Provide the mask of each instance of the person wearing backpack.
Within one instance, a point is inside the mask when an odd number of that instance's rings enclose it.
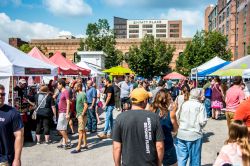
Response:
[[[207,82],[203,87],[203,91],[205,99],[204,98],[204,103],[207,115],[207,118],[210,118],[212,116],[211,105],[211,99],[212,93],[211,84],[212,78],[209,78]]]

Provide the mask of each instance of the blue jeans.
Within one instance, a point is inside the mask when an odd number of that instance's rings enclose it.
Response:
[[[95,107],[92,109],[88,108],[87,113],[87,118],[88,120],[87,125],[88,131],[93,132],[91,131],[96,131],[97,129],[97,120],[96,116]],[[89,107],[92,105],[87,106]]]
[[[185,141],[177,138],[176,147],[177,145],[176,149],[178,162],[178,166],[186,166],[187,164],[188,158],[190,158],[190,162],[189,165],[192,166],[201,166],[201,158],[202,142],[202,138],[199,139],[194,141]]]
[[[211,99],[209,98],[205,98],[205,99],[204,103],[207,115],[208,119],[209,118],[212,116],[211,107]]]
[[[104,134],[111,134],[111,131],[113,127],[113,111],[115,107],[116,106],[107,106],[105,110],[106,117],[105,120]]]

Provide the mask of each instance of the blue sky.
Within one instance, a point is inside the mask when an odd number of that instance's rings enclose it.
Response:
[[[196,31],[202,29],[204,24],[204,8],[210,4],[215,4],[218,0],[0,0],[0,39],[6,41],[7,41],[9,37],[19,37],[26,40],[41,38],[55,38],[63,34],[71,34],[78,37],[81,37],[85,35],[85,31],[88,23],[95,22],[100,18],[104,18],[108,20],[112,28],[113,26],[113,16],[116,16],[131,19],[167,19],[171,20],[178,19],[183,19],[183,37],[192,37]]]

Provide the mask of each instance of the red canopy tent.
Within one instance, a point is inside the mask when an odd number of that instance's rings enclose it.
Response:
[[[54,66],[58,67],[58,65],[57,65],[51,61],[48,59],[50,58],[48,58],[36,47],[35,47],[27,54],[33,57],[41,60],[45,62]]]
[[[186,77],[176,72],[171,72],[173,73],[168,74],[162,78],[166,80],[169,79],[180,79],[178,80],[186,79]]]
[[[90,74],[90,70],[89,70],[79,67],[73,63],[69,60],[68,60],[64,57],[62,55],[59,51],[55,53],[49,60],[55,64],[59,66],[58,72],[60,73],[58,74],[69,75],[80,75],[78,74],[84,75],[86,76]]]

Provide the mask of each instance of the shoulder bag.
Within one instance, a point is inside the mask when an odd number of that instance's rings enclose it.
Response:
[[[47,97],[49,94],[47,94],[42,100],[41,102],[38,106],[34,111],[32,115],[32,119],[35,120],[37,119],[37,112],[38,110],[41,106],[43,102]]]

